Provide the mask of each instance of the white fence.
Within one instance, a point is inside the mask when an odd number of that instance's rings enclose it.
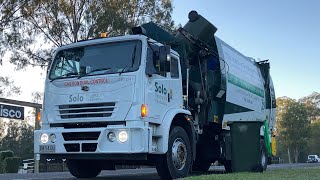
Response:
[[[23,166],[20,166],[18,173],[22,174],[27,173],[33,173],[34,171],[34,159],[27,159],[23,160]]]

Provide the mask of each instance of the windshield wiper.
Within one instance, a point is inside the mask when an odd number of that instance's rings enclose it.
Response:
[[[78,79],[82,78],[83,77],[91,74],[95,72],[108,70],[112,69],[109,67],[102,67],[104,68],[99,68],[84,74],[78,77]],[[103,73],[101,74],[97,74],[95,75],[100,75],[105,74]]]
[[[68,77],[74,75],[79,75],[78,72],[71,72],[67,73],[61,76],[64,77]]]
[[[136,52],[136,44],[133,51],[131,62],[131,65],[128,70],[132,68],[134,64]],[[127,67],[129,66],[130,62],[121,70],[122,71],[118,74],[120,75],[124,72]]]
[[[76,72],[70,72],[68,73],[62,75],[62,76],[55,78],[50,81],[51,82],[58,79],[63,79],[67,77],[69,77],[73,75],[80,75]]]

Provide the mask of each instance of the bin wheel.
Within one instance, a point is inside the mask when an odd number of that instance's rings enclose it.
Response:
[[[191,147],[189,139],[187,134],[184,129],[178,126],[172,128],[169,135],[168,150],[166,154],[160,156],[156,165],[156,168],[158,173],[162,180],[163,179],[169,179],[182,178],[187,176],[191,167],[191,159],[192,161],[191,152]]]
[[[192,171],[200,172],[204,172],[208,171],[211,165],[211,162],[205,161],[200,161],[196,159],[197,160],[193,163],[192,167]]]
[[[102,169],[100,164],[93,160],[75,160],[71,159],[73,160],[67,160],[67,166],[69,170],[69,171],[74,177],[81,178],[91,178],[95,177],[100,174],[100,173]]]
[[[224,162],[225,172],[228,173],[232,173],[232,169],[231,160],[225,160]]]
[[[267,168],[268,162],[268,155],[264,140],[262,138],[260,141],[260,158],[261,166],[263,169],[264,172]]]

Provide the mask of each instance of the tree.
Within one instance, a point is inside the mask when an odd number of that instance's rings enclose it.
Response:
[[[283,146],[282,151],[287,150],[288,160],[290,164],[292,156],[297,164],[299,156],[307,147],[306,145],[309,131],[309,123],[305,105],[293,99],[286,97],[277,98],[277,131],[279,144]]]
[[[307,111],[308,117],[311,123],[318,122],[320,122],[320,93],[314,92],[311,95],[304,97],[300,99],[299,98],[299,102],[304,103],[307,109]]]
[[[19,12],[25,4],[26,0],[0,0],[0,66],[2,66],[2,58],[7,51],[8,47],[8,42],[7,44],[9,38],[8,35],[8,31],[10,31],[10,27],[13,23],[14,25],[20,17]],[[8,77],[4,77],[0,76],[0,97],[1,97],[9,96],[13,94],[17,94],[21,93],[19,87],[13,85],[13,80],[12,80]]]
[[[80,0],[29,0],[24,5],[19,12],[21,16],[16,24],[11,24],[10,33],[5,37],[12,52],[10,61],[15,64],[18,68],[22,68],[28,65],[36,65],[45,66],[51,57],[52,49],[67,44],[96,37],[102,32],[107,32],[109,35],[114,36],[129,33],[129,29],[132,27],[148,21],[153,21],[161,25],[167,29],[172,29],[173,23],[171,18],[172,8],[171,0]]]
[[[19,94],[21,93],[20,88],[20,87],[15,86],[13,80],[12,80],[8,77],[1,77],[0,75],[0,97],[4,97],[9,96],[15,94]]]
[[[32,92],[32,98],[33,96],[32,102],[36,103],[41,104],[43,99],[43,93],[41,92]]]
[[[320,133],[320,122],[318,121],[316,122],[315,122],[311,124],[310,125],[310,136],[308,142],[308,154],[318,154],[319,156],[320,152],[320,145],[319,141]]]
[[[25,4],[26,0],[0,0],[0,35],[1,33],[0,40],[0,56],[2,57],[6,51],[7,45],[7,38],[8,40],[7,34],[10,27],[10,25],[15,24],[20,17],[21,17],[19,13],[19,12]],[[2,58],[0,58],[0,66],[2,63]]]
[[[2,118],[0,118],[0,139],[2,139],[5,135],[5,131],[6,129],[5,126],[6,128],[5,124],[6,125]]]
[[[299,103],[300,102],[304,103],[307,109],[307,112],[310,123],[310,135],[308,139],[308,154],[320,154],[320,145],[319,141],[320,131],[320,93],[316,92],[314,92],[310,95],[299,99]]]
[[[7,127],[3,134],[4,134],[4,137],[2,137],[0,143],[1,141],[0,151],[6,150],[10,150],[14,152],[14,154],[23,159],[32,158],[33,156],[33,134],[34,128],[24,121],[19,121],[13,120],[6,123],[6,127]]]

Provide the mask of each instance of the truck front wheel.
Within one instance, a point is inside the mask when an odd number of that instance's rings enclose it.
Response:
[[[67,166],[69,170],[69,171],[74,177],[81,178],[91,178],[95,177],[100,174],[101,170],[102,170],[101,165],[101,164],[93,160],[67,160]]]
[[[169,179],[182,178],[187,176],[189,172],[191,165],[191,147],[189,139],[187,134],[183,128],[177,126],[172,128],[169,135],[168,150],[166,154],[160,156],[159,160],[156,166],[158,173],[162,180],[163,179]]]

